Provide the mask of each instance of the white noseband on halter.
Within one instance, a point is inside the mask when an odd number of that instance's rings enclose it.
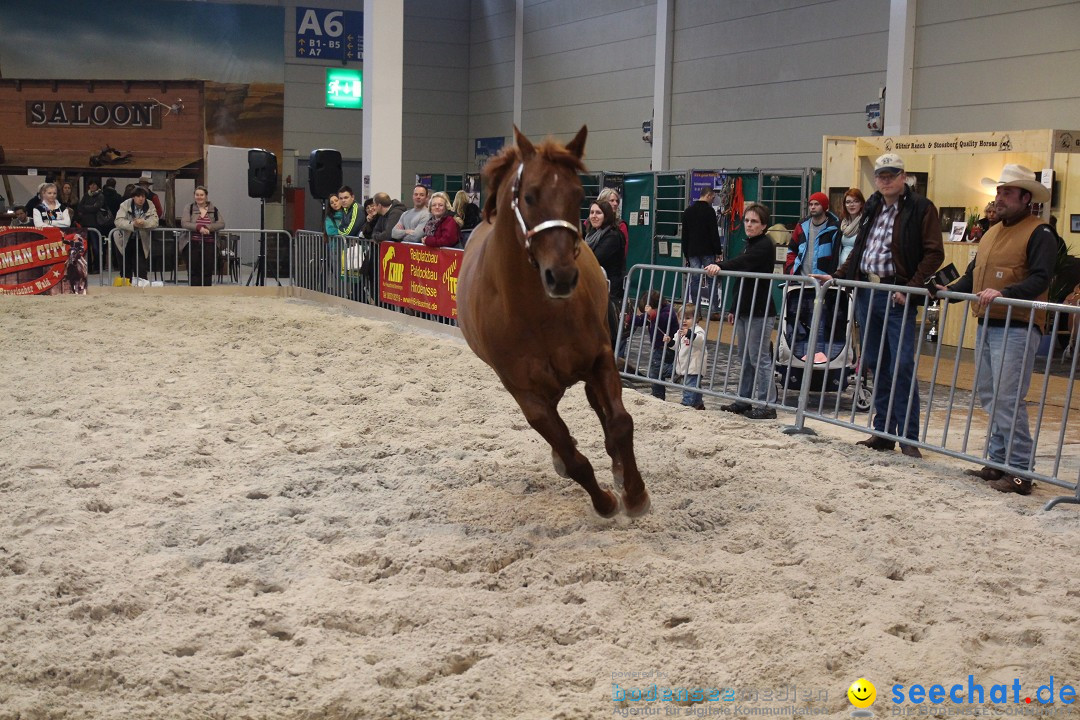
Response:
[[[518,167],[511,191],[511,206],[524,237],[524,246],[533,267],[539,267],[531,251],[531,239],[536,235],[544,231],[556,228],[566,229],[575,234],[574,255],[575,259],[580,253],[581,234],[579,229],[572,223],[559,219],[546,220],[529,229],[520,211],[518,204],[519,187],[524,167],[524,161]]]

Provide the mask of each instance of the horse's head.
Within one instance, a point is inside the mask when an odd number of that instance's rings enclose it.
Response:
[[[515,127],[516,147],[509,149],[492,160],[485,169],[491,186],[499,189],[485,204],[485,214],[488,218],[496,212],[508,214],[528,260],[539,270],[542,285],[550,298],[568,298],[577,286],[579,274],[576,260],[580,251],[581,233],[578,221],[583,192],[578,173],[585,170],[581,162],[587,129],[584,125],[573,140],[565,146],[549,141],[535,146]]]

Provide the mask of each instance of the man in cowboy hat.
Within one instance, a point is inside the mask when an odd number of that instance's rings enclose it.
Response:
[[[993,301],[999,298],[1046,302],[1057,253],[1057,239],[1052,227],[1031,214],[1030,204],[1048,202],[1051,196],[1049,189],[1036,180],[1034,172],[1020,165],[1007,164],[998,180],[983,178],[984,187],[996,188],[995,209],[1000,222],[990,227],[982,237],[977,254],[962,277],[948,289],[977,295],[978,301],[972,304],[972,312],[978,318],[976,388],[982,406],[990,415],[989,459],[996,464],[1028,470],[1033,468],[1033,442],[1029,427],[1026,398],[1045,319],[1045,310],[1026,307],[1009,307]],[[966,473],[990,481],[993,489],[1025,495],[1031,493],[1032,481],[990,466]]]
[[[165,219],[163,207],[159,197],[152,191],[152,177],[150,172],[144,171],[137,182],[137,185],[141,187],[145,190],[147,198],[151,201],[154,206],[159,218]]]
[[[921,288],[945,260],[938,211],[930,200],[918,194],[907,184],[903,158],[893,153],[886,153],[875,160],[874,183],[878,190],[867,200],[853,250],[834,276],[889,286]],[[910,440],[918,440],[920,408],[918,385],[915,374],[916,308],[922,298],[907,291],[859,288],[855,296],[856,318],[862,333],[863,360],[874,373],[874,399],[873,435],[856,443],[878,451],[893,451],[895,443],[877,433],[888,433]],[[918,458],[922,455],[915,445],[901,443],[901,451],[908,457]],[[827,281],[831,276],[814,274],[821,282]]]

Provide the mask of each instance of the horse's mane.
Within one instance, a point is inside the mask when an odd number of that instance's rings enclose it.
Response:
[[[484,219],[489,222],[497,211],[497,192],[508,172],[515,172],[521,157],[520,149],[515,145],[505,148],[485,165],[483,173],[487,180],[489,189],[483,210]],[[580,158],[571,153],[559,142],[552,140],[546,140],[535,147],[536,153],[549,163],[563,166],[576,172],[585,172],[585,167]]]

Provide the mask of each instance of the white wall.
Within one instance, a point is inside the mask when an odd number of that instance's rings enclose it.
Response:
[[[511,0],[472,0],[470,11],[470,47],[468,117],[468,136],[467,161],[470,169],[476,168],[475,151],[476,138],[504,137],[509,145],[512,141],[515,41],[515,2]]]
[[[409,205],[416,173],[461,173],[467,169],[469,147],[468,136],[470,31],[470,0],[405,0],[405,35],[403,79],[402,156],[402,186],[397,192],[383,188]]]
[[[652,117],[655,40],[655,0],[529,0],[525,1],[522,94],[522,132],[535,139],[550,133],[564,142],[572,138],[584,123],[589,127],[585,159],[588,167],[595,170],[647,170],[651,162],[651,147],[641,139],[641,124]]]
[[[911,133],[932,133],[1053,128],[1068,129],[1080,127],[1080,2],[1049,0],[954,0],[935,2],[924,0],[917,7],[911,122]]]
[[[728,0],[676,0],[672,80],[671,168],[718,168],[727,167],[796,168],[821,166],[822,135],[865,135],[865,105],[873,101],[885,81],[889,0],[834,0],[812,3],[796,0],[761,0],[751,3]]]

